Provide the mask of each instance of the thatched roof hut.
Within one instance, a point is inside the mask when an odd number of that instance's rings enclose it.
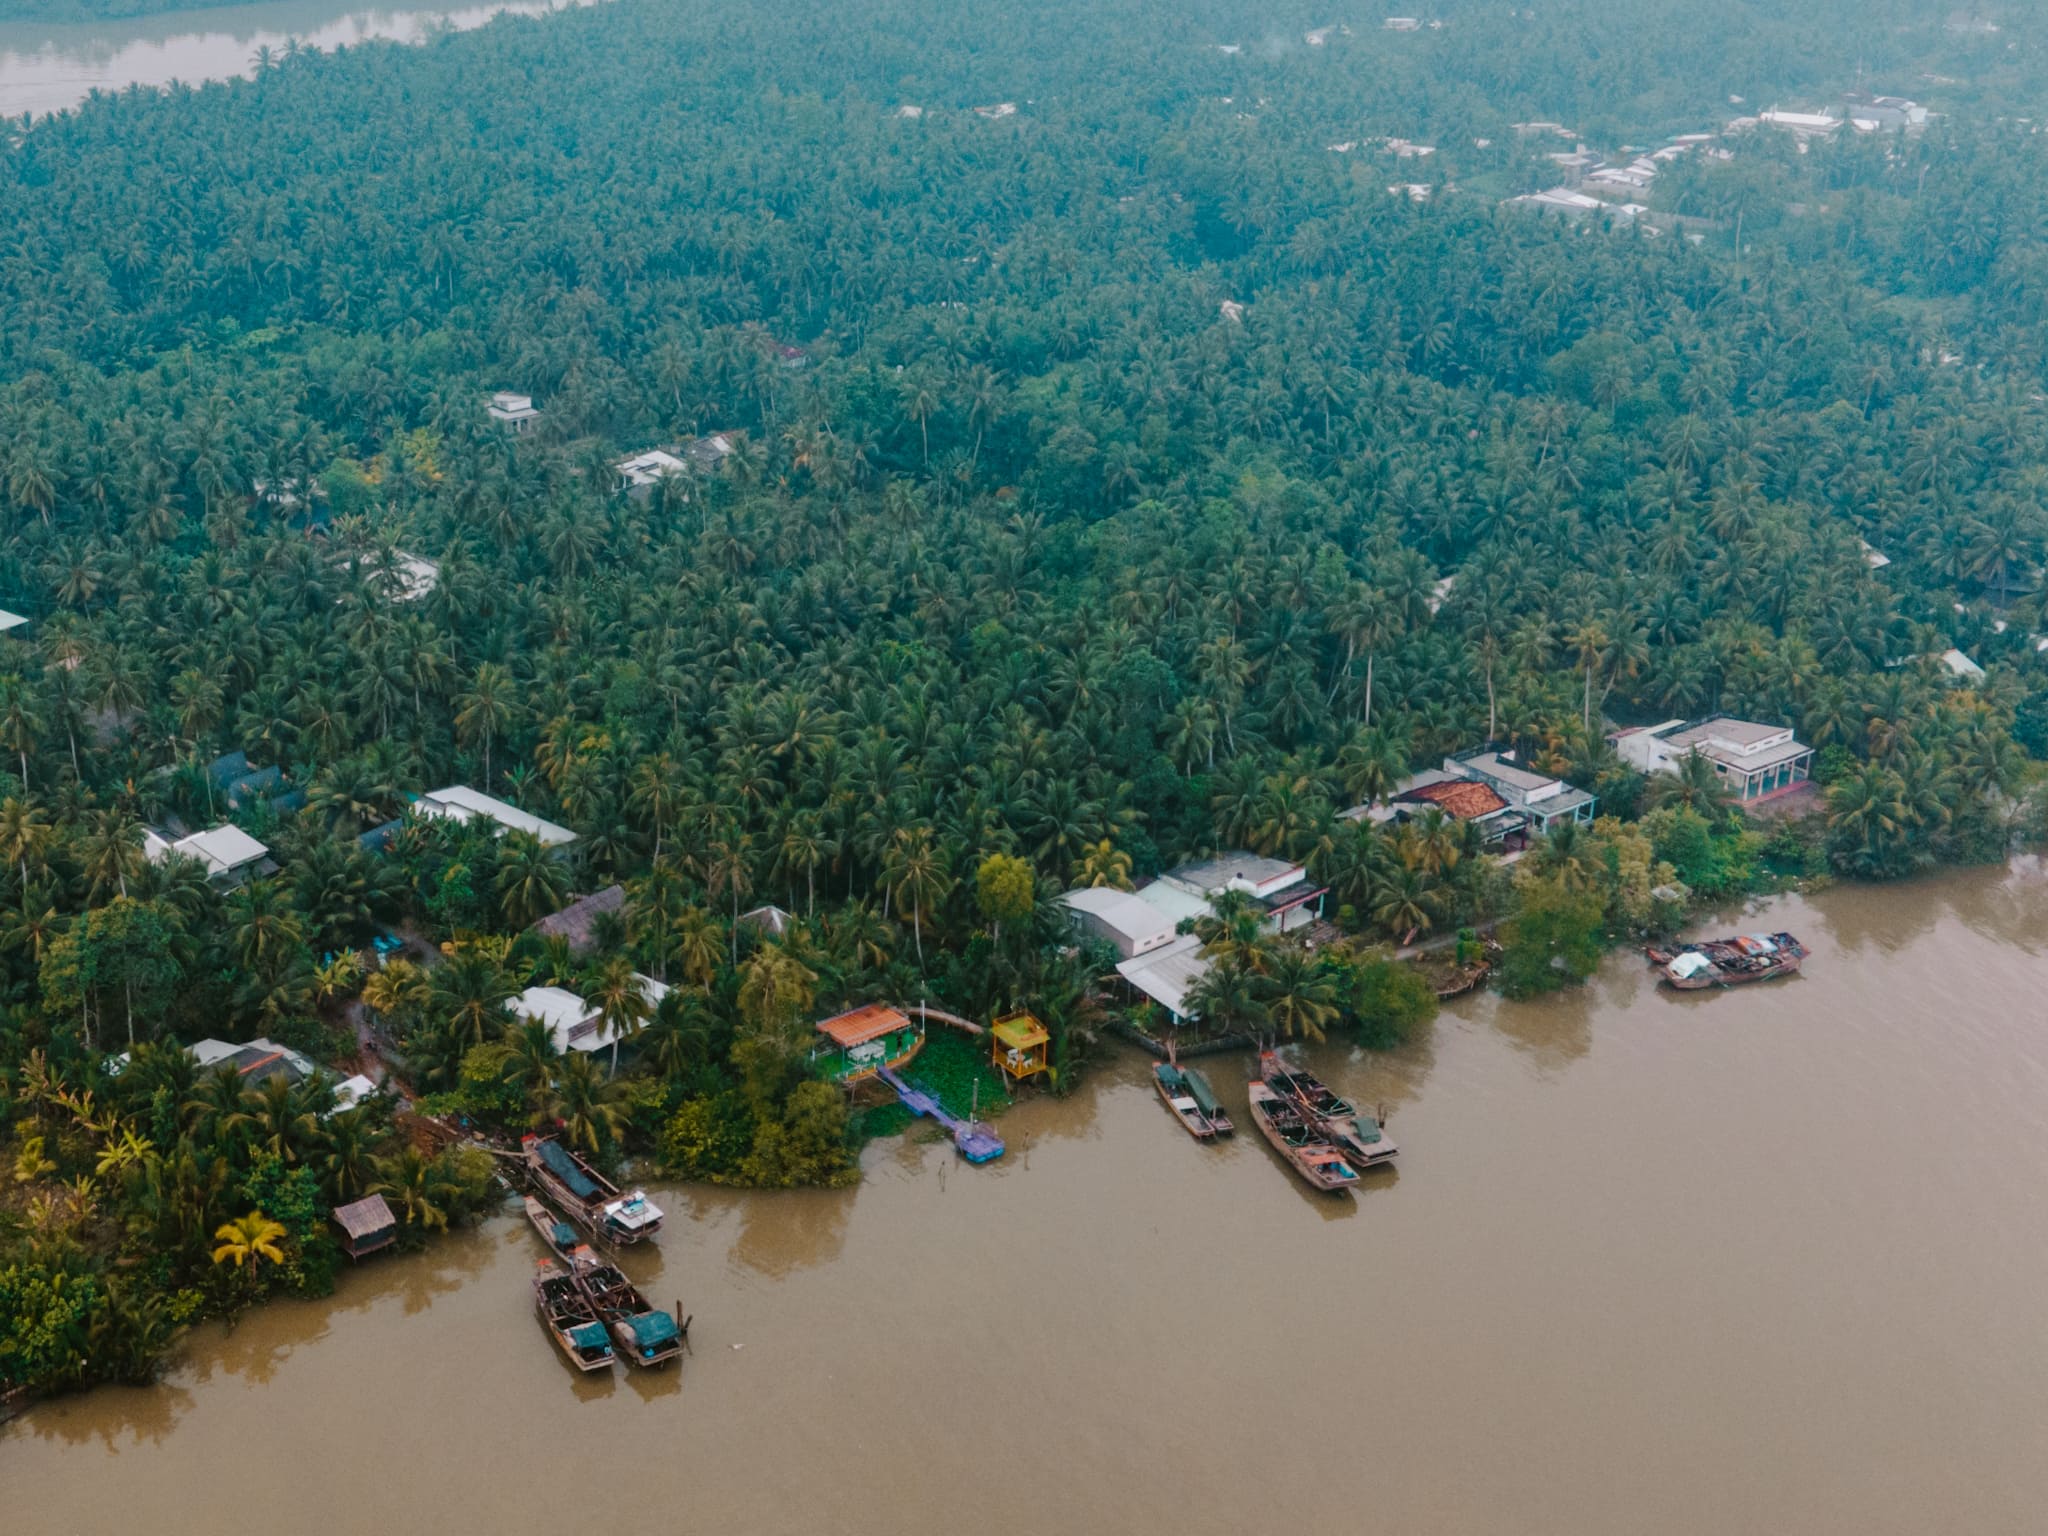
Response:
[[[353,1260],[395,1243],[399,1223],[382,1195],[373,1194],[361,1200],[333,1209],[332,1219],[342,1232],[342,1248]]]

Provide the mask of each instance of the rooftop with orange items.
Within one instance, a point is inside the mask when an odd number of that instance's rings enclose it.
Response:
[[[815,1028],[845,1049],[866,1043],[898,1030],[912,1028],[911,1021],[898,1010],[885,1004],[871,1003],[819,1022]]]
[[[1490,786],[1476,781],[1449,780],[1418,787],[1400,796],[1402,801],[1434,803],[1447,814],[1462,820],[1476,820],[1509,808],[1507,801]]]

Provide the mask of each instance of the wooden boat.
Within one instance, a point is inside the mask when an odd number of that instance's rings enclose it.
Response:
[[[1766,935],[1742,935],[1725,939],[1697,941],[1674,949],[1650,948],[1644,951],[1663,983],[1681,991],[1744,984],[1797,973],[1808,951],[1789,932]]]
[[[1359,1170],[1394,1161],[1399,1149],[1375,1116],[1364,1113],[1305,1069],[1268,1050],[1260,1055],[1261,1080],[1273,1091],[1292,1104]]]
[[[570,1220],[597,1239],[610,1244],[631,1244],[653,1236],[663,1223],[663,1212],[640,1189],[625,1193],[553,1137],[525,1136],[521,1142],[527,1169],[535,1184]]]
[[[540,1263],[533,1281],[537,1317],[572,1365],[584,1372],[608,1369],[616,1358],[609,1331],[573,1273],[551,1259]]]
[[[1234,1123],[1222,1107],[1205,1075],[1193,1067],[1183,1067],[1178,1069],[1184,1079],[1189,1093],[1208,1120],[1218,1137],[1234,1134]]]
[[[597,1316],[606,1325],[621,1354],[633,1364],[654,1369],[681,1355],[687,1341],[688,1321],[650,1307],[644,1297],[617,1266],[585,1251],[575,1270],[575,1280]]]
[[[1327,1192],[1344,1191],[1357,1182],[1359,1174],[1294,1104],[1258,1080],[1249,1084],[1252,1118],[1266,1138],[1311,1187]]]
[[[523,1203],[526,1216],[547,1248],[559,1258],[568,1261],[575,1250],[581,1246],[582,1240],[575,1227],[561,1218],[541,1201],[529,1195],[525,1197]]]
[[[1191,1087],[1181,1070],[1169,1062],[1159,1062],[1152,1068],[1156,1087],[1162,1100],[1191,1136],[1199,1140],[1212,1140],[1217,1134],[1216,1128],[1192,1094]]]

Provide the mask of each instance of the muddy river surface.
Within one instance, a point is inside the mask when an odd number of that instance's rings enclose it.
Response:
[[[534,15],[596,0],[399,0],[393,4],[366,6],[359,0],[271,0],[261,4],[225,6],[106,21],[60,24],[0,19],[0,116],[41,115],[74,107],[95,90],[115,92],[134,84],[158,89],[175,81],[193,84],[250,74],[258,47],[279,51],[291,40],[324,50],[382,39],[416,43],[436,27],[462,30],[479,26],[498,14]]]
[[[938,1145],[879,1144],[857,1191],[761,1196],[662,1189],[672,1217],[657,1247],[627,1256],[647,1292],[695,1312],[694,1354],[676,1371],[585,1381],[566,1369],[531,1318],[526,1285],[539,1245],[508,1215],[419,1256],[365,1264],[330,1301],[277,1306],[190,1339],[164,1385],[57,1400],[0,1432],[9,1531],[209,1533],[251,1517],[308,1531],[1243,1532],[1297,1529],[1530,1534],[2040,1532],[2048,1489],[2048,874],[2032,865],[1770,904],[1765,921],[1798,931],[1815,951],[1803,977],[1738,993],[1670,996],[1621,955],[1583,992],[1528,1007],[1470,998],[1397,1057],[1319,1050],[1314,1061],[1347,1092],[1389,1105],[1403,1160],[1342,1204],[1305,1193],[1254,1135],[1205,1149],[1177,1130],[1126,1053],[1067,1101],[1026,1103],[1003,1121],[1011,1156],[975,1171]],[[1240,1107],[1239,1063],[1211,1063]]]

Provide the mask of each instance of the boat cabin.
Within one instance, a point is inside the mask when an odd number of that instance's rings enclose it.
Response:
[[[847,1087],[875,1075],[881,1067],[898,1068],[914,1057],[924,1042],[924,1026],[887,1004],[868,1004],[819,1022],[815,1027],[819,1038],[811,1053],[812,1068],[826,1079]]]
[[[1050,1071],[1050,1035],[1044,1025],[1028,1012],[1020,1012],[996,1019],[991,1026],[992,1060],[1010,1087]]]
[[[361,1200],[333,1209],[332,1219],[342,1232],[341,1248],[354,1261],[395,1243],[398,1230],[397,1220],[382,1195],[374,1194]]]

